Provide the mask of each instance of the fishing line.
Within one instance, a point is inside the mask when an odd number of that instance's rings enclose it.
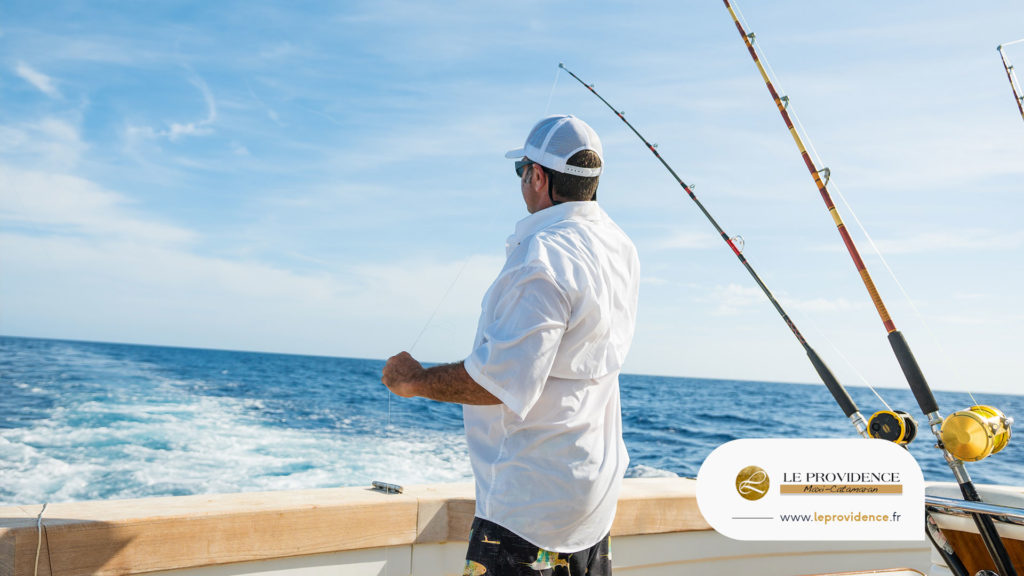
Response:
[[[833,188],[857,224],[861,232],[900,291],[906,301],[925,330],[931,337],[933,344],[937,347],[946,369],[952,371],[959,382],[971,382],[965,378],[960,368],[950,360],[951,356],[947,352],[936,332],[927,321],[925,316],[919,309],[904,286],[890,266],[883,254],[841,191],[840,187],[836,184]],[[978,404],[971,390],[967,391],[973,404]]]
[[[885,410],[875,412],[868,420],[868,436],[887,440],[907,448],[916,437],[917,429],[916,421],[905,411],[893,409],[877,390],[838,347],[827,337],[814,320],[813,316],[809,316],[811,325],[818,335],[828,343],[833,350],[837,354],[884,406]]]
[[[789,113],[798,127],[816,164],[827,167],[822,169],[827,172],[825,184],[832,184],[831,190],[835,191],[873,250],[897,286],[908,303],[924,324],[923,317],[906,290],[885,258],[883,254],[857,215],[855,211],[841,190],[838,184],[831,180],[831,173],[826,164],[820,156],[795,110],[790,109]]]
[[[450,293],[458,281],[468,264],[470,259],[466,258],[463,262],[454,278],[449,285],[416,337],[407,351],[411,354],[427,329],[431,324]],[[391,426],[391,403],[393,394],[388,389],[387,419],[386,430],[389,430]]]
[[[463,262],[456,275],[444,293],[428,319],[408,350],[411,353],[418,343],[423,334],[430,325],[446,299],[461,276],[469,261],[469,257],[463,261]]]
[[[889,411],[894,411],[888,403],[849,359],[828,337],[819,327],[812,317],[809,316],[809,321],[812,327],[815,331],[833,350],[846,364],[878,399],[885,407]]]
[[[925,416],[942,452],[956,479],[965,500],[977,502],[981,499],[964,465],[964,461],[978,461],[1001,450],[1009,441],[1012,420],[996,409],[989,406],[976,406],[951,414],[947,419],[942,417],[931,389],[906,340],[892,320],[827,190],[828,172],[816,168],[787,110],[789,101],[780,97],[754,47],[755,34],[746,32],[729,0],[723,0],[789,131],[827,208],[886,329],[891,347],[922,412]],[[1000,576],[1017,576],[1012,561],[1000,538],[992,518],[978,513],[971,513],[977,529]],[[820,176],[824,173],[826,179],[823,184]]]
[[[427,329],[433,321],[441,307],[456,284],[467,266],[471,258],[466,258],[463,262],[454,278],[449,285],[439,301],[407,351],[411,354]],[[402,493],[403,487],[397,484],[372,480],[371,485],[373,489],[380,490],[387,494]],[[393,393],[386,389],[387,397],[387,413],[384,440],[390,440],[392,404]],[[384,553],[385,575],[389,574],[390,566],[386,547]]]
[[[407,351],[411,354],[427,329],[433,321],[441,307],[456,284],[470,261],[468,256],[463,262],[454,278],[449,285],[420,331]],[[395,483],[376,481],[371,482],[372,488],[388,494],[401,494],[404,490],[402,486]],[[390,439],[392,404],[393,393],[385,387],[387,395],[387,412],[384,436],[385,443]],[[384,547],[384,554],[385,576],[389,575],[390,565],[388,557],[388,548]]]
[[[834,187],[844,204],[850,211],[861,230],[908,301],[923,321],[923,317],[913,304],[909,296],[874,242],[838,187]],[[850,360],[846,356],[820,329],[812,318],[811,323],[818,333],[843,360],[847,365],[857,376],[875,395],[890,412],[895,412],[891,407]],[[790,107],[791,102],[788,96],[782,95],[780,99],[807,141],[807,146],[818,165],[827,166],[823,170],[826,174],[826,185],[831,179],[831,175],[826,163],[822,159],[810,139],[806,137],[807,133],[795,110]],[[764,48],[758,42],[759,59],[763,64],[770,77],[774,78],[776,83],[781,85],[779,78],[765,55]],[[738,7],[733,6],[745,28],[750,28]],[[750,34],[751,43],[756,43],[756,35]]]
[[[826,166],[823,170],[827,174],[824,184],[836,193],[883,266],[901,293],[907,303],[938,349],[946,369],[952,371],[960,382],[970,382],[964,378],[960,368],[951,362],[947,353],[936,332],[926,320],[924,315],[917,306],[861,220],[836,181],[832,180],[830,171],[827,164],[817,150],[794,107],[790,106],[787,110],[803,137],[811,156],[817,166]],[[973,404],[978,404],[973,395],[973,391],[967,390]],[[773,77],[769,63],[765,61],[765,65]],[[758,50],[763,52],[763,48],[758,43]]]
[[[551,103],[556,89],[560,74],[561,70],[560,69],[556,70],[556,71],[554,80],[550,91],[548,100],[545,109],[544,116],[547,116],[549,113]]]
[[[450,283],[410,346],[406,351],[412,354],[425,332],[433,322],[438,313],[466,269],[472,258],[472,255],[463,260],[457,273]],[[384,436],[385,440],[390,439],[393,393],[385,387],[385,392],[387,396],[387,410]],[[372,486],[376,489],[389,493],[402,492],[402,487],[396,484],[373,481]],[[488,221],[492,226],[496,224],[497,216],[493,214]]]
[[[38,569],[41,547],[43,533],[42,520],[43,515],[47,507],[48,503],[44,503],[37,517],[37,547],[34,566],[34,576],[38,576]]]

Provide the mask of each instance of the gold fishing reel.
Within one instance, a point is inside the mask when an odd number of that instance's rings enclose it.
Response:
[[[871,437],[890,441],[900,445],[908,445],[917,435],[917,423],[907,412],[899,410],[884,410],[875,413],[868,421],[868,432]]]
[[[968,409],[952,413],[943,420],[940,433],[941,440],[947,451],[956,458],[963,461],[979,461],[1002,450],[1009,442],[1011,434],[1010,428],[1014,420],[992,406],[977,405]]]

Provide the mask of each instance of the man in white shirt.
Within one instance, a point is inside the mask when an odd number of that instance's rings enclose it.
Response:
[[[628,457],[622,438],[618,376],[632,340],[638,297],[639,264],[635,247],[626,235],[595,202],[603,161],[601,143],[593,129],[576,117],[560,115],[543,119],[532,128],[524,146],[505,155],[514,159],[529,216],[518,222],[506,245],[507,263],[484,297],[473,351],[464,361],[425,369],[405,351],[388,360],[381,379],[395,394],[463,404],[467,442],[476,483],[476,516],[470,537],[465,574],[612,574],[608,538]]]

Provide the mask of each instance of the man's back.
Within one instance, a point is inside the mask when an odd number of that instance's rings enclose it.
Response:
[[[591,546],[607,533],[613,518],[620,482],[629,460],[621,439],[618,374],[632,338],[636,309],[639,273],[635,247],[595,202],[572,202],[549,208],[522,220],[509,242],[507,264],[485,297],[474,353],[466,362],[467,372],[504,402],[501,406],[464,406],[467,435],[477,486],[477,515],[503,526],[546,549],[565,553]]]

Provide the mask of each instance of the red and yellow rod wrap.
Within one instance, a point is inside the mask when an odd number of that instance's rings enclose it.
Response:
[[[836,225],[842,239],[858,271],[874,305],[888,333],[896,332],[896,328],[852,239],[830,196],[825,183],[821,179],[819,173],[805,147],[791,119],[784,102],[777,92],[765,68],[759,58],[750,37],[744,29],[728,0],[723,0],[761,75],[812,177]]]

